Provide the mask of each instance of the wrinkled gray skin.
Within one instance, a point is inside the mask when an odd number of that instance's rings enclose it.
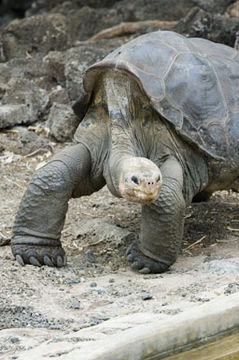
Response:
[[[19,264],[45,265],[62,267],[67,261],[60,242],[60,236],[63,227],[69,199],[91,194],[106,185],[116,197],[123,197],[142,204],[142,222],[139,240],[131,245],[127,252],[128,259],[132,264],[132,268],[142,273],[163,273],[176,259],[181,247],[186,206],[193,200],[198,201],[208,199],[214,190],[234,188],[238,190],[238,131],[239,97],[238,93],[234,96],[232,109],[225,121],[219,110],[224,107],[227,100],[218,105],[217,94],[221,89],[218,79],[206,78],[205,61],[205,49],[212,53],[213,43],[198,39],[187,39],[171,32],[156,32],[139,38],[118,50],[108,57],[89,71],[85,86],[90,95],[86,113],[75,134],[75,143],[57,155],[46,165],[36,172],[23,198],[15,221],[12,242],[12,251]],[[218,45],[214,45],[223,54],[227,49],[226,59],[233,61],[236,70],[239,70],[239,59],[233,49]],[[192,44],[203,47],[202,68],[198,68],[199,60],[196,64],[189,48]],[[164,64],[163,76],[157,77],[156,92],[152,79],[157,75],[149,73],[147,66],[160,68],[162,63],[158,56],[162,53]],[[216,132],[210,132],[217,121],[225,133],[226,141]],[[190,112],[197,95],[205,96],[197,104],[196,119]],[[132,60],[134,69],[128,58],[125,63],[121,60],[130,55],[131,48],[138,58]],[[194,80],[198,93],[190,93],[190,89],[184,84],[191,85]],[[171,70],[177,78],[172,86],[171,78],[166,78]],[[165,57],[166,48],[162,36],[167,38],[165,43],[170,43],[166,62]],[[235,134],[231,141],[228,137],[232,124]],[[135,46],[141,46],[142,55],[140,60]],[[220,141],[228,147],[219,150]],[[198,70],[203,69],[202,79],[198,77]],[[159,82],[164,80],[166,85],[157,88]],[[189,125],[189,120],[197,130],[193,132]],[[207,111],[213,120],[203,117]],[[155,45],[162,51],[154,54]],[[151,40],[161,40],[153,46]],[[234,74],[235,87],[239,80]],[[144,76],[139,70],[140,64],[144,71]],[[149,59],[147,52],[151,48],[152,52]],[[193,70],[188,78],[188,67]],[[178,113],[183,122],[179,125]],[[202,128],[209,132],[200,134]],[[172,87],[177,90],[172,96]],[[165,98],[159,92],[163,89]],[[181,73],[183,66],[186,75]],[[167,62],[172,67],[164,66]],[[175,65],[178,58],[180,63]],[[230,150],[233,145],[234,151]]]

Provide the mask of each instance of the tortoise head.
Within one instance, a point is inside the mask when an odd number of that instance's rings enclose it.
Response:
[[[124,161],[124,164],[121,170],[119,181],[119,190],[123,198],[125,198],[130,201],[143,204],[147,204],[152,202],[156,200],[159,196],[162,184],[162,176],[160,171],[158,167],[150,160],[146,158],[140,157],[132,157]]]

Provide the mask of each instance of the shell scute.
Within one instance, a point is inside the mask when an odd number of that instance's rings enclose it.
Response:
[[[216,112],[218,119],[225,119],[227,112],[219,86],[218,81],[214,73],[207,64],[207,60],[193,54],[188,53],[186,54],[180,54],[175,61],[165,81],[166,92],[169,97],[176,106],[183,111],[184,117],[190,118],[193,122],[195,127],[199,128],[202,122],[205,123],[215,117]],[[170,118],[167,119],[171,122]]]

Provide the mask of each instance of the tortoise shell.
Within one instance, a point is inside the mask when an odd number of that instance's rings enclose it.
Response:
[[[187,38],[179,34],[168,31],[157,31],[139,37],[125,44],[111,53],[101,61],[87,69],[84,79],[84,87],[89,96],[99,75],[108,68],[120,69],[129,73],[134,76],[141,88],[147,96],[154,109],[172,124],[177,132],[186,139],[214,158],[228,161],[238,167],[239,161],[239,52],[225,45],[219,44],[200,38]]]

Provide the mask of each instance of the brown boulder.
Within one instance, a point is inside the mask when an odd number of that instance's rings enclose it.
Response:
[[[13,21],[3,28],[2,35],[2,44],[4,53],[6,60],[22,57],[31,57],[38,53],[46,54],[50,51],[57,50],[64,50],[67,45],[67,31],[66,20],[64,16],[60,14],[47,14],[43,15],[39,15],[19,20],[15,20]]]
[[[195,7],[175,26],[174,30],[178,32],[187,36],[194,37],[201,37],[212,41],[222,43],[234,47],[235,42],[236,38],[236,34],[239,28],[239,18],[231,18],[226,15],[219,15],[221,14],[214,15],[199,8]]]

